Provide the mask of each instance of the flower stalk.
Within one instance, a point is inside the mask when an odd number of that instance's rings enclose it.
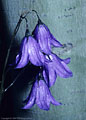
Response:
[[[26,21],[26,30],[25,35],[21,43],[19,52],[16,57],[13,65],[12,63],[11,66],[14,66],[15,69],[18,69],[23,68],[29,64],[33,64],[35,66],[40,67],[40,70],[35,80],[30,93],[25,101],[27,101],[26,105],[22,108],[25,109],[29,109],[35,104],[41,109],[45,110],[49,110],[50,108],[50,104],[57,105],[57,106],[62,104],[58,102],[57,102],[51,94],[50,90],[50,86],[51,87],[55,84],[57,77],[58,76],[62,78],[68,78],[73,76],[72,71],[67,67],[67,63],[68,65],[70,61],[70,58],[63,59],[59,58],[56,54],[52,52],[52,47],[63,48],[63,44],[60,43],[53,35],[50,31],[48,27],[42,22],[36,10],[33,10],[30,12],[26,12],[21,15],[16,27],[13,34],[12,38],[7,54],[3,70],[1,86],[0,101],[0,105],[1,103],[1,101],[4,94],[15,82],[22,72],[18,75],[14,81],[5,89],[4,89],[5,71],[7,64],[9,56],[13,41],[19,29],[21,23],[23,19]],[[32,13],[31,12],[35,12],[37,16],[38,20],[38,22],[33,31],[32,34],[29,34],[28,23],[28,21],[26,17],[28,13]]]
[[[7,64],[10,53],[13,42],[16,35],[19,29],[21,23],[23,19],[26,19],[27,14],[31,13],[29,11],[27,12],[22,13],[16,26],[14,30],[14,32],[11,40],[10,45],[8,49],[5,61],[3,70],[2,75],[1,85],[0,88],[1,86],[0,91],[0,104],[1,106],[1,102],[4,94],[4,83],[5,79],[6,71],[5,72]]]

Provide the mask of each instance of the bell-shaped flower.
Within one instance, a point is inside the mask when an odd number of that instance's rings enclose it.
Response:
[[[14,68],[21,68],[27,65],[29,61],[28,47],[27,45],[28,41],[27,37],[24,37],[20,46],[20,48],[19,52],[16,57],[15,63],[13,65],[17,66]]]
[[[32,64],[38,66],[42,66],[43,63],[45,58],[43,54],[42,54],[40,50],[39,45],[35,39],[31,36],[29,36],[28,39],[28,49],[29,59]]]
[[[47,26],[43,23],[38,23],[35,28],[33,32],[33,34],[35,38],[39,44],[41,49],[44,53],[49,54],[51,53],[51,48],[52,46],[57,47],[62,47],[62,44],[58,41],[57,41],[53,35],[51,33]]]
[[[45,62],[45,64],[43,72],[43,76],[45,80],[49,87],[51,87],[53,84],[54,86],[54,84],[56,80],[57,76],[59,76],[63,78],[67,78],[72,77],[72,73],[68,67],[67,68],[67,64],[70,62],[70,58],[65,59],[63,60],[59,58],[59,57],[54,54],[49,55],[50,58],[47,59],[51,59],[51,62]]]
[[[22,108],[25,109],[30,109],[34,104],[38,104],[36,105],[41,109],[45,110],[49,110],[50,106],[50,102],[51,103],[54,105],[61,105],[61,103],[57,102],[51,94],[51,93],[47,85],[44,80],[36,81],[38,80],[36,80],[32,88],[29,96],[26,100],[27,102],[28,100],[27,104]]]
[[[32,34],[33,34],[35,38],[39,44],[41,49],[44,53],[49,54],[51,53],[51,48],[52,46],[57,47],[62,47],[63,45],[58,41],[56,39],[52,34],[48,28],[41,20],[38,15],[37,11],[33,10],[31,11],[35,12],[38,18],[38,23],[35,28]]]
[[[30,61],[33,65],[38,66],[42,66],[45,60],[44,54],[40,51],[40,49],[39,45],[35,39],[31,36],[27,36],[29,37],[24,37],[24,38],[21,44],[19,53],[18,54],[16,57],[15,63],[16,67],[14,68],[22,68],[26,66],[29,62]]]

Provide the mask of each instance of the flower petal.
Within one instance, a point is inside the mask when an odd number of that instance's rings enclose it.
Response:
[[[24,109],[29,109],[34,105],[35,97],[33,97],[31,96],[29,101],[28,102],[23,108]]]
[[[49,87],[53,86],[55,83],[57,76],[55,71],[52,66],[52,65],[48,67],[49,77]]]
[[[47,31],[43,25],[39,25],[39,29],[37,37],[39,44],[41,49],[44,53],[49,54],[51,50],[50,49],[48,45],[49,43],[49,36]]]
[[[42,52],[40,51],[39,50],[39,54],[41,62],[44,64],[44,63],[46,59]]]
[[[65,59],[64,60],[63,59],[64,63],[69,64],[70,62],[70,58]]]
[[[34,85],[33,85],[30,93],[28,98],[25,100],[29,99],[27,103],[23,108],[24,109],[28,109],[32,107],[35,103],[36,94],[38,85],[37,81],[35,81]]]
[[[59,57],[54,54],[51,54],[52,59],[54,68],[58,76],[59,75],[61,77],[65,78],[72,77],[72,73],[64,62],[59,59]]]
[[[55,47],[62,47],[63,45],[58,41],[57,41],[48,28],[44,23],[43,25],[46,29],[49,36],[50,42],[50,44],[54,46]]]
[[[53,86],[55,84],[57,76],[55,71],[54,70],[50,70],[49,73],[49,87]]]
[[[42,80],[40,80],[39,83],[39,89],[40,99],[42,107],[42,109],[47,110],[49,110],[49,107],[47,106],[46,97],[47,97],[46,90],[46,85],[44,81]]]
[[[51,63],[45,64],[45,70],[43,74],[45,82],[46,80],[49,87],[50,87],[54,85],[57,77],[56,72],[53,66],[52,61]]]
[[[51,100],[51,103],[54,105],[61,105],[61,103],[59,103],[59,102],[55,100],[53,96],[50,96]]]
[[[66,70],[67,70],[72,78],[73,75],[71,71],[65,63],[66,62],[61,62],[65,69]]]
[[[35,103],[37,104],[40,109],[42,109],[42,107],[40,99],[39,88],[37,88],[36,98]]]
[[[47,85],[49,86],[49,79],[48,74],[46,70],[46,69],[43,70],[43,74],[44,80],[45,80]]]
[[[59,75],[60,77],[62,77],[62,78],[68,78],[68,77],[72,77],[72,72],[69,72],[68,69],[66,69],[66,67],[63,66],[63,64],[59,63],[56,62],[55,66],[56,65],[55,68],[57,75]],[[57,64],[57,65],[56,64]]]
[[[16,56],[16,67],[14,68],[20,68],[24,67],[28,64],[29,60],[28,49],[27,43],[28,43],[27,37],[25,37],[22,42],[19,54]]]
[[[51,39],[50,42],[52,46],[57,47],[62,47],[63,45],[53,37],[52,33],[51,35]]]
[[[54,54],[55,55],[55,59],[60,59],[58,60],[65,62],[63,63],[69,64],[70,62],[70,58],[62,59],[57,56]]]
[[[29,36],[28,49],[29,59],[31,62],[33,64],[37,66],[41,66],[42,64],[39,53],[39,47],[36,41],[33,37]]]
[[[39,81],[40,82],[40,86],[43,92],[43,94],[45,96],[45,102],[46,102],[49,111],[50,101],[52,104],[54,104],[54,105],[60,105],[61,104],[54,99],[54,97],[51,95],[50,91],[47,85],[46,84],[43,80]],[[41,87],[41,86],[44,86],[44,89],[42,89],[43,87]],[[40,93],[41,93],[41,92]]]
[[[35,38],[39,44],[40,48],[44,53],[49,54],[51,53],[51,47],[53,46],[56,47],[62,47],[63,46],[60,42],[56,40],[46,25],[42,23],[38,23],[35,28],[32,34],[33,34]],[[52,46],[51,46],[51,45],[52,45]]]

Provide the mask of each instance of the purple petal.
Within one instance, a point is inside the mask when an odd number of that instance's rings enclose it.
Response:
[[[48,110],[49,110],[49,105],[47,103],[47,88],[48,88],[45,82],[46,81],[40,80],[39,83],[40,93],[40,97],[43,108],[43,109]]]
[[[55,68],[57,75],[58,75],[63,78],[73,77],[72,76],[72,72],[69,72],[67,68],[66,70],[67,67],[64,67],[64,65],[58,62],[58,64],[56,61]],[[65,63],[65,65],[66,65],[66,64]]]
[[[40,100],[40,93],[39,88],[37,88],[36,99],[35,103],[37,104],[40,109],[42,109],[43,108]]]
[[[37,66],[41,66],[42,64],[40,57],[39,51],[39,47],[36,41],[33,37],[29,36],[28,49],[29,59],[31,62],[33,64]]]
[[[50,92],[48,87],[44,81],[41,80],[41,82],[43,82],[45,91],[44,90],[45,96],[45,101],[47,106],[47,110],[49,110],[50,106],[50,97],[49,99]]]
[[[52,59],[56,61],[58,60],[61,61],[65,62],[67,64],[71,63],[70,62],[70,58],[63,59],[59,58],[56,54],[52,53],[54,54],[49,55],[51,59],[52,61]]]
[[[64,62],[59,59],[59,57],[54,54],[51,54],[52,59],[54,68],[58,76],[59,75],[61,77],[65,78],[72,77],[72,73]]]
[[[43,73],[44,81],[45,79],[47,86],[49,84],[49,80],[48,75],[46,70],[44,68]]]
[[[63,59],[64,63],[69,64],[70,62],[70,58],[65,59],[64,60]]]
[[[46,105],[44,100],[42,99],[43,95],[42,92],[44,91],[41,92],[39,88],[37,90],[36,99],[35,103],[37,104],[39,108],[44,110],[48,110],[48,109],[47,105]]]
[[[62,47],[63,45],[58,41],[57,41],[51,33],[47,26],[44,24],[37,24],[33,32],[33,34],[35,38],[39,44],[40,48],[44,53],[49,54],[51,53],[51,45],[57,47]]]
[[[39,83],[39,90],[40,98],[42,109],[47,110],[49,110],[49,107],[47,106],[46,97],[47,97],[46,90],[46,85],[44,81],[42,80],[40,80]]]
[[[56,72],[53,66],[53,63],[51,62],[47,64],[45,64],[45,70],[43,76],[44,74],[44,80],[49,82],[46,83],[50,86],[48,87],[50,87],[54,85],[57,77]]]
[[[29,109],[34,105],[35,97],[33,97],[31,96],[29,101],[28,102],[23,108],[24,109]]]
[[[36,98],[35,102],[38,106],[41,110],[42,108],[42,107],[40,99],[40,93],[39,86],[39,82],[38,85],[36,94]]]
[[[61,62],[65,69],[65,71],[66,69],[68,73],[69,72],[71,78],[73,75],[71,71],[68,67],[64,62]]]
[[[47,96],[46,95],[46,99],[48,107],[50,106],[50,102],[55,105],[61,105],[61,103],[57,102],[51,94],[51,93],[48,87],[47,88],[47,84],[45,87]]]
[[[51,100],[51,103],[54,105],[61,105],[61,103],[59,103],[59,102],[55,100],[53,96],[50,96]]]
[[[55,47],[62,47],[63,45],[52,36],[54,35],[51,35],[51,39],[52,38],[50,42],[51,42],[51,46],[52,45]]]
[[[62,44],[59,42],[53,39],[51,39],[51,45],[55,47],[62,47]]]
[[[40,82],[39,86],[40,84],[41,89],[41,91],[44,93],[42,93],[44,97],[45,95],[44,99],[45,98],[46,103],[48,107],[49,110],[50,102],[55,105],[62,105],[58,102],[57,102],[51,94],[49,89],[45,82],[42,80],[38,82]],[[44,86],[44,88],[42,87],[41,86]],[[41,93],[41,92],[40,91],[40,93]],[[43,98],[42,99],[43,101]]]
[[[41,62],[44,64],[45,60],[46,60],[45,57],[41,51],[39,51],[39,54]]]
[[[46,29],[49,36],[50,42],[50,44],[56,47],[62,47],[63,45],[58,41],[57,41],[48,28],[44,23],[43,25]]]
[[[28,109],[32,107],[35,103],[36,94],[38,85],[37,81],[35,81],[34,85],[33,85],[30,93],[28,98],[26,100],[29,98],[28,102],[27,103],[23,108],[24,109]]]
[[[52,66],[48,68],[49,70],[48,69],[49,73],[49,87],[53,86],[55,83],[57,77],[56,73],[53,68]]]
[[[49,43],[49,37],[48,32],[42,24],[41,26],[40,24],[38,33],[37,38],[41,49],[44,53],[49,54],[51,53],[51,51],[48,45]]]
[[[65,62],[63,63],[69,64],[70,62],[70,58],[62,59],[57,56],[54,54],[55,55],[55,59],[60,59],[58,60]]]
[[[16,57],[16,64],[17,64],[15,68],[20,68],[24,67],[28,64],[29,60],[28,49],[27,42],[28,44],[27,38],[25,37],[21,45],[21,49],[20,52]]]
[[[58,58],[54,64],[56,65],[54,65],[55,67],[56,73],[61,77],[65,78],[72,77],[72,73],[65,63],[63,61],[59,61],[59,60]]]

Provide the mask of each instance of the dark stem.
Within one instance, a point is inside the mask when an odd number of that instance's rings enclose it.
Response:
[[[13,86],[16,81],[24,71],[26,69],[24,68],[16,77],[10,85],[6,88],[5,88],[4,92],[6,92],[9,88]]]
[[[22,21],[22,20],[21,16],[14,31],[10,45],[8,50],[7,53],[6,59],[4,65],[2,76],[1,89],[2,94],[3,93],[3,89],[5,77],[5,71],[7,64],[10,52],[12,45],[14,39],[19,29],[20,25]]]
[[[10,45],[8,49],[7,54],[4,65],[2,76],[1,86],[0,91],[0,104],[1,106],[2,97],[3,99],[4,87],[5,75],[5,71],[7,64],[10,52],[12,45],[14,39],[19,29],[21,23],[24,18],[25,20],[25,16],[26,17],[28,13],[29,13],[31,12],[26,12],[22,14],[21,14],[20,18],[15,28],[12,38]]]
[[[25,35],[27,38],[30,34],[28,25],[28,21],[26,17],[25,19],[26,23],[26,30]]]
[[[36,10],[31,10],[36,13],[38,20],[38,24],[42,24],[42,22]]]

